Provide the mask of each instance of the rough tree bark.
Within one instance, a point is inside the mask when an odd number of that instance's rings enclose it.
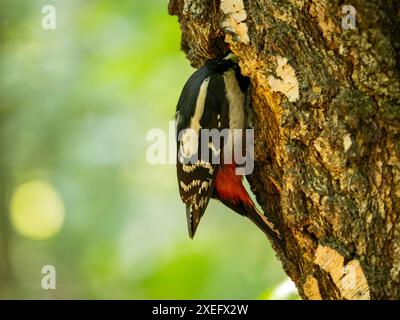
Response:
[[[286,239],[284,250],[275,248],[285,270],[297,286],[300,294],[305,299],[400,299],[400,53],[399,4],[397,0],[352,0],[347,3],[337,0],[170,0],[169,13],[178,17],[182,31],[182,47],[194,67],[200,66],[207,58],[220,57],[227,43],[238,58],[242,73],[252,81],[249,92],[255,137],[255,150],[256,168],[249,181],[259,203],[279,226]],[[344,4],[351,4],[356,10],[356,29],[342,28],[342,19],[347,15],[341,11]]]

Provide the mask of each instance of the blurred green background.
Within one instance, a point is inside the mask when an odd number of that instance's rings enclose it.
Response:
[[[83,1],[73,0],[0,0],[0,133],[0,297],[30,299],[97,299],[250,299],[285,298],[291,286],[263,234],[245,219],[231,212],[218,203],[211,203],[194,240],[188,239],[184,206],[180,203],[174,165],[151,165],[146,160],[146,149],[151,143],[146,140],[146,133],[153,128],[168,130],[168,122],[173,119],[176,102],[185,81],[193,71],[180,48],[180,32],[177,18],[168,15],[166,0]],[[57,290],[42,290],[43,265],[53,265],[57,272]],[[53,5],[56,9],[56,30],[42,29],[43,5]]]

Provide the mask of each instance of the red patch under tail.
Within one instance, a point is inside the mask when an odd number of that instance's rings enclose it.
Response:
[[[236,175],[235,168],[236,170],[236,164],[224,164],[219,170],[216,177],[215,181],[214,186],[218,195],[221,200],[232,202],[234,204],[238,204],[241,202],[246,205],[250,206],[252,205],[252,201],[242,183],[243,176],[239,175]]]

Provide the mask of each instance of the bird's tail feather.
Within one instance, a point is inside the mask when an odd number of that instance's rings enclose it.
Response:
[[[246,210],[246,216],[264,232],[267,236],[269,238],[275,242],[278,242],[280,245],[283,241],[283,238],[279,231],[275,226],[265,215],[258,211],[254,204],[253,203],[249,206],[245,205],[244,206]]]

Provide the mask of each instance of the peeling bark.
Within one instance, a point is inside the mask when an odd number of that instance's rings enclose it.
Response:
[[[170,0],[169,7],[170,14],[178,16],[182,32],[182,47],[193,66],[198,67],[208,58],[221,57],[227,42],[238,59],[242,73],[251,79],[249,92],[255,136],[256,169],[249,179],[253,191],[264,210],[279,226],[286,239],[286,248],[275,248],[285,270],[295,283],[303,299],[400,299],[400,53],[400,7],[396,0],[352,0],[350,4],[356,9],[356,29],[342,29],[342,1],[334,0]]]

